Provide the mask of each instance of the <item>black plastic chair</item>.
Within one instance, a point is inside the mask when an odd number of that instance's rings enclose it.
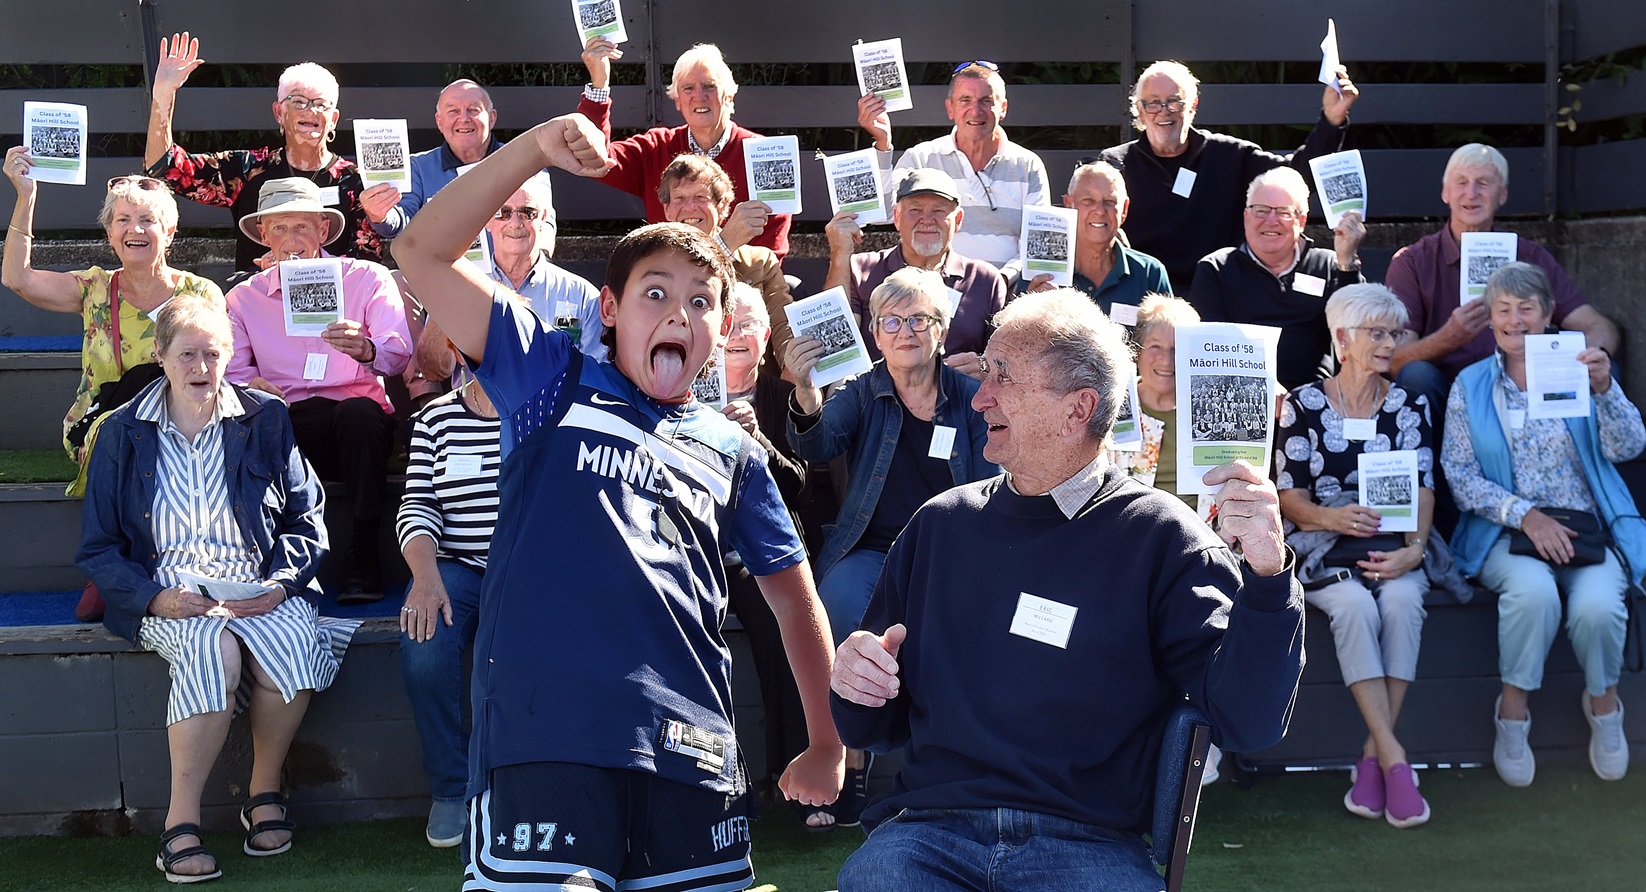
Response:
[[[1190,847],[1210,741],[1209,721],[1201,711],[1186,702],[1172,710],[1157,762],[1152,832],[1152,854],[1156,864],[1165,869],[1166,892],[1179,892]]]

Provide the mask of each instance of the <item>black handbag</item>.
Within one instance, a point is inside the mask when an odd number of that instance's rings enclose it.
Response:
[[[1363,538],[1341,535],[1322,558],[1321,567],[1331,567],[1356,568],[1360,560],[1368,560],[1370,551],[1391,552],[1405,547],[1406,543],[1403,534],[1385,533]]]
[[[1578,537],[1572,540],[1573,555],[1566,566],[1586,566],[1602,563],[1612,539],[1594,514],[1562,508],[1538,507],[1540,511],[1562,525],[1578,533]],[[1513,554],[1544,559],[1530,539],[1521,529],[1511,532],[1510,551]]]

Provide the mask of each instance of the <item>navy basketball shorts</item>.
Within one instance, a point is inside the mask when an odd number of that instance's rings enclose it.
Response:
[[[729,892],[746,889],[752,881],[747,795],[719,793],[632,770],[542,762],[514,765],[492,770],[489,789],[469,801],[468,857],[463,890],[514,890],[526,888],[548,892]]]

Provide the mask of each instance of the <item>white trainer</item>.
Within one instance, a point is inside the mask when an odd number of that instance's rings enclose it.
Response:
[[[1624,710],[1620,699],[1615,710],[1607,715],[1597,716],[1592,713],[1592,697],[1585,691],[1581,698],[1583,711],[1591,730],[1591,738],[1589,746],[1589,760],[1594,771],[1600,779],[1610,781],[1621,780],[1626,774],[1629,762],[1629,745],[1623,728]]]
[[[1528,740],[1531,721],[1529,711],[1525,720],[1513,721],[1501,718],[1501,696],[1494,707],[1494,722],[1496,731],[1493,753],[1494,766],[1501,779],[1511,787],[1526,787],[1532,783],[1535,773],[1535,759]]]

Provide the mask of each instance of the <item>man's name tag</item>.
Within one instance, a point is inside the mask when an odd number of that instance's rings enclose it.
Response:
[[[1293,279],[1292,290],[1302,294],[1319,297],[1324,295],[1326,282],[1323,278],[1300,272],[1295,274]]]
[[[1376,438],[1376,419],[1344,418],[1343,423],[1343,435],[1346,440],[1355,441],[1369,441]]]
[[[1111,304],[1109,314],[1110,319],[1116,323],[1129,327],[1136,327],[1139,309],[1137,305],[1116,302]]]
[[[341,200],[339,186],[335,186],[319,187],[320,200],[323,205],[330,207],[341,206]]]
[[[304,380],[313,381],[319,381],[324,379],[326,374],[328,356],[324,353],[307,353],[303,374]]]
[[[726,743],[717,735],[676,720],[665,720],[660,731],[659,744],[665,751],[679,754],[696,760],[696,767],[719,775],[725,766]]]
[[[455,168],[455,175],[460,176],[464,175],[478,165],[479,161],[472,164],[461,165]]]
[[[1178,172],[1172,190],[1173,194],[1186,198],[1191,195],[1197,176],[1195,171],[1182,167]]]
[[[447,453],[445,463],[445,476],[459,478],[476,477],[481,475],[483,467],[483,455],[475,453]]]
[[[1511,409],[1507,410],[1508,419],[1511,429],[1518,431],[1524,428],[1527,416],[1527,409]]]
[[[951,320],[958,311],[962,298],[962,294],[959,290],[945,286],[946,295],[950,305],[950,310]]]
[[[1065,649],[1079,608],[1020,592],[1018,605],[1009,630],[1011,634]]]
[[[948,460],[951,456],[957,428],[939,424],[933,426],[933,434],[929,450],[928,456],[935,459]]]

